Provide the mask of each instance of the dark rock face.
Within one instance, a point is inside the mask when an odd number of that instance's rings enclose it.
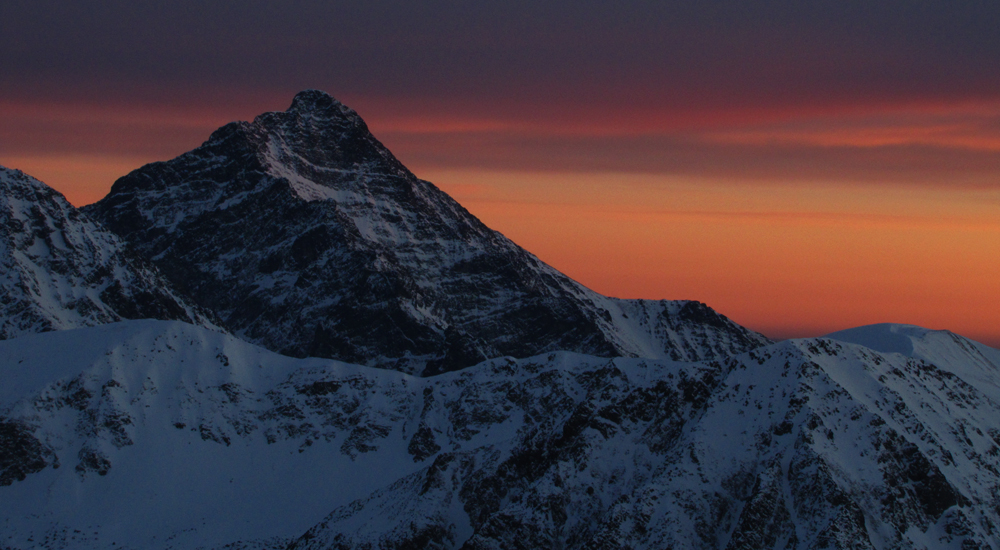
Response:
[[[972,449],[994,445],[987,434],[995,419],[970,420],[978,406],[992,410],[985,396],[949,374],[921,377],[935,366],[914,364],[906,373],[897,367],[906,359],[889,359],[819,340],[796,345],[772,346],[721,363],[685,364],[663,370],[617,361],[602,365],[590,358],[588,367],[554,370],[529,362],[518,362],[519,381],[503,384],[503,363],[489,365],[496,376],[470,379],[454,409],[466,413],[451,416],[444,431],[461,441],[463,432],[480,433],[524,415],[524,424],[513,441],[437,453],[427,467],[333,513],[290,546],[295,549],[428,547],[466,549],[527,548],[612,548],[839,549],[910,548],[929,540],[945,546],[989,548],[997,528],[998,457],[985,459]],[[938,395],[949,395],[971,414],[945,420],[930,411]],[[894,370],[900,371],[900,382],[880,388],[880,401],[870,401],[864,385]],[[955,426],[962,425],[977,435],[956,447]],[[978,471],[979,486],[962,485],[963,472]]]
[[[10,485],[15,481],[23,481],[27,475],[41,471],[52,463],[58,468],[58,461],[53,451],[36,438],[31,428],[23,422],[9,420],[0,418],[0,486]]]
[[[118,180],[106,198],[86,209],[161,268],[172,282],[218,316],[226,327],[251,341],[288,355],[326,357],[427,375],[462,368],[499,355],[524,357],[558,348],[603,356],[638,356],[698,360],[726,356],[768,343],[766,338],[745,329],[696,302],[651,302],[616,300],[593,293],[543,263],[479,221],[434,185],[416,178],[372,136],[358,114],[323,92],[307,91],[297,95],[288,111],[265,113],[251,122],[232,123],[217,130],[203,146],[171,161],[148,165]]]
[[[105,476],[111,468],[111,464],[107,457],[97,450],[84,447],[80,452],[78,456],[79,462],[75,468],[75,471],[82,476],[85,476],[87,472],[94,472],[101,476]]]
[[[0,167],[0,321],[0,339],[11,338],[22,334],[83,327],[129,319],[150,318],[185,321],[212,327],[206,314],[187,303],[151,265],[128,251],[121,239],[97,224],[67,202],[58,192],[21,172]]]
[[[435,441],[434,435],[431,429],[423,424],[413,436],[408,446],[407,450],[413,457],[414,461],[422,461],[435,454],[442,449]]]

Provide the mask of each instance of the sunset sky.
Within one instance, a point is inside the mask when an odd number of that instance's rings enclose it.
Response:
[[[136,2],[2,1],[0,11],[0,165],[23,170],[62,191],[77,206],[102,198],[116,178],[148,162],[169,159],[200,145],[217,126],[287,107],[296,91],[321,88],[357,110],[378,138],[418,175],[437,184],[491,226],[585,285],[614,297],[701,300],[736,321],[776,338],[815,335],[872,322],[900,322],[950,330],[1000,347],[1000,2],[946,1],[452,2]]]

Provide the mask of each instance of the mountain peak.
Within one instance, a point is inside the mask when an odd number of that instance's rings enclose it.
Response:
[[[4,166],[0,165],[0,184],[5,186],[9,185],[8,180],[12,180],[15,178],[21,178],[25,176],[25,175],[22,171],[15,169],[8,168]]]
[[[321,90],[312,89],[308,89],[300,92],[295,95],[289,110],[310,110],[318,108],[328,108],[334,105],[342,107],[344,105],[331,95]]]
[[[57,191],[19,170],[8,168],[0,165],[0,200],[0,204],[9,203],[13,199],[23,199],[33,203],[40,199],[44,200],[55,195],[62,196]]]
[[[288,355],[326,357],[423,374],[463,368],[499,355],[525,357],[546,351],[567,350],[604,356],[669,357],[676,360],[715,359],[766,344],[768,340],[735,324],[699,304],[683,302],[630,302],[603,297],[576,283],[489,228],[435,186],[414,176],[370,133],[358,114],[324,92],[309,89],[296,95],[288,111],[263,113],[251,123],[235,123],[219,131],[202,147],[169,162],[146,166],[119,180],[106,198],[86,209],[160,267],[174,283],[216,312],[227,328],[256,343]]]
[[[355,173],[362,166],[366,171],[412,179],[412,175],[372,134],[358,113],[325,92],[318,90],[306,90],[297,94],[286,111],[266,112],[256,117],[252,123],[234,123],[218,131],[209,141],[222,142],[236,135],[237,143],[246,142],[262,162],[275,169],[274,176],[285,177],[289,175],[283,165],[298,165],[304,162],[326,170],[335,170],[343,174]],[[308,167],[295,166],[294,171],[312,170]]]
[[[312,89],[302,91],[295,95],[290,106],[284,113],[328,119],[345,119],[356,124],[364,125],[364,123],[355,111],[324,91]]]

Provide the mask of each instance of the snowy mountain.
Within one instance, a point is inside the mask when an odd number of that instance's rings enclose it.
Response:
[[[357,113],[321,91],[298,93],[288,111],[265,113],[251,122],[236,122],[218,129],[204,145],[171,161],[147,165],[117,181],[105,199],[84,209],[154,262],[174,284],[216,314],[228,329],[245,339],[286,355],[327,357],[425,375],[462,368],[499,355],[522,357],[562,349],[597,355],[699,360],[721,358],[767,344],[769,340],[732,322],[698,302],[622,300],[605,297],[583,287],[487,227],[434,185],[413,176],[369,131]]]
[[[696,362],[594,357],[559,351],[525,359],[497,358],[463,370],[424,378],[324,359],[295,359],[275,354],[226,335],[178,322],[132,321],[91,328],[26,336],[0,343],[0,546],[15,548],[760,548],[1000,548],[1000,352],[952,334],[887,324],[827,338],[785,341],[721,360]],[[879,351],[847,341],[860,338],[895,342],[892,349]]]
[[[775,343],[726,319],[700,302],[623,300],[598,295],[573,281],[485,226],[436,187],[411,175],[370,133],[356,113],[320,91],[299,93],[288,110],[221,127],[204,145],[169,162],[150,164],[117,181],[108,198],[80,212],[53,190],[20,172],[0,168],[0,505],[0,549],[508,549],[821,549],[1000,548],[1000,351],[948,332],[894,324],[865,326],[820,337]],[[232,334],[222,332],[201,311],[211,311]]]
[[[67,202],[63,196],[41,182],[19,171],[0,167],[0,339],[31,333],[90,326],[127,319],[146,318],[173,319],[211,326],[205,315],[170,290],[170,285],[151,265],[126,251],[123,242],[114,234],[102,228]]]

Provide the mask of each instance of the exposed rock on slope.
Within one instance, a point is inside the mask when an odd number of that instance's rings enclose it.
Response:
[[[288,111],[265,113],[251,122],[233,123],[218,129],[204,145],[171,161],[148,165],[118,180],[107,198],[85,209],[159,265],[172,282],[217,314],[230,331],[284,355],[328,357],[426,375],[466,367],[488,358],[507,355],[522,357],[553,350],[570,350],[602,356],[635,356],[698,360],[729,356],[770,342],[766,338],[733,323],[700,303],[619,300],[601,296],[579,285],[487,227],[432,184],[418,179],[372,136],[358,114],[321,91],[298,93]]]
[[[169,289],[170,285],[151,265],[127,252],[120,238],[98,225],[68,203],[62,195],[39,181],[19,171],[0,167],[0,338],[10,338],[27,333],[82,327],[128,319],[145,318],[174,319],[199,324],[210,325],[205,316]]]
[[[198,547],[259,548],[719,548],[996,548],[1000,532],[1000,352],[947,333],[906,329],[914,354],[884,353],[832,339],[789,340],[721,361],[689,363],[624,358],[606,359],[561,352],[520,360],[500,358],[461,371],[425,378],[324,360],[285,358],[220,334],[179,323],[143,321],[30,336],[0,343],[0,424],[22,443],[0,456],[0,475],[12,480],[0,489],[0,541],[14,548]]]
[[[533,379],[520,385],[548,406],[522,414],[530,419],[513,440],[439,454],[428,467],[334,511],[290,546],[295,549],[394,548],[717,548],[721,549],[918,548],[997,548],[1000,537],[1000,428],[995,397],[1000,386],[1000,353],[992,352],[993,362],[983,363],[966,356],[958,362],[936,363],[895,354],[883,355],[859,346],[819,339],[783,342],[716,364],[664,364],[619,360],[604,364],[551,371],[521,361],[513,370]],[[506,387],[468,386],[467,399],[500,405]],[[480,413],[477,431],[488,433],[507,419],[504,412],[495,418]],[[965,340],[934,351],[957,358],[976,346]]]

